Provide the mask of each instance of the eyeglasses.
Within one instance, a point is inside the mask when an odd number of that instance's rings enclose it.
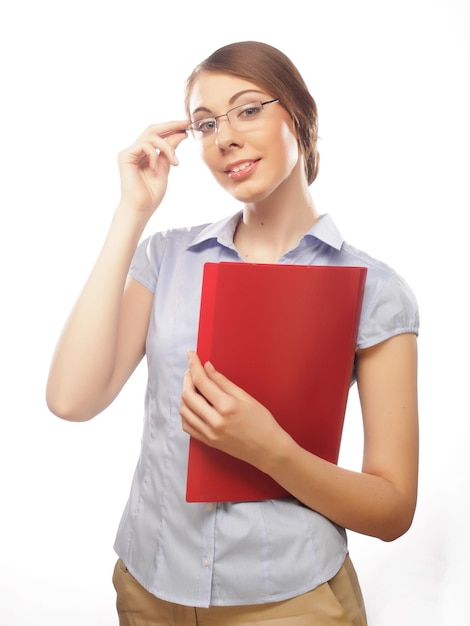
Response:
[[[199,120],[193,121],[187,130],[191,130],[193,135],[196,139],[200,139],[208,137],[214,134],[219,127],[219,119],[223,117],[227,117],[227,119],[234,129],[236,131],[244,132],[250,124],[260,120],[263,110],[266,105],[279,102],[279,98],[263,102],[253,102],[246,104],[240,105],[231,109],[224,114],[218,116],[208,117]]]

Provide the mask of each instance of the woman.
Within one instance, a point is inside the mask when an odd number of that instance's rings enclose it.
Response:
[[[186,104],[188,119],[151,126],[119,158],[122,194],[103,249],[59,340],[48,380],[47,398],[50,409],[65,420],[82,421],[96,416],[112,402],[145,354],[149,369],[142,450],[115,544],[119,559],[113,576],[121,625],[193,624],[362,625],[367,623],[360,590],[347,548],[345,528],[390,541],[405,533],[411,524],[416,503],[418,443],[416,368],[417,304],[408,286],[391,268],[345,243],[329,216],[318,215],[309,188],[318,173],[316,105],[295,66],[279,51],[263,43],[243,42],[222,47],[196,68],[187,81]],[[355,373],[362,406],[365,438],[362,472],[348,471],[301,449],[278,424],[267,409],[187,348],[196,346],[202,267],[207,261],[328,265],[364,265],[368,273],[357,343]],[[177,166],[176,148],[190,133],[195,137],[203,160],[219,184],[242,204],[240,212],[215,224],[157,233],[139,244],[144,228],[164,197],[171,166]],[[189,504],[185,499],[188,435],[254,465],[280,483],[293,497],[259,502]]]

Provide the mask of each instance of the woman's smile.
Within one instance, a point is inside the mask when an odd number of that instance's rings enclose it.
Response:
[[[252,159],[250,160],[239,160],[230,164],[226,166],[224,170],[227,174],[230,179],[234,181],[240,181],[245,179],[251,175],[256,169],[260,159]]]

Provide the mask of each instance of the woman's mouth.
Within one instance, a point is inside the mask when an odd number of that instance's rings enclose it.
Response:
[[[227,165],[224,170],[225,172],[231,180],[240,180],[245,178],[249,176],[254,170],[259,162],[259,158],[258,160],[250,160],[240,161]]]

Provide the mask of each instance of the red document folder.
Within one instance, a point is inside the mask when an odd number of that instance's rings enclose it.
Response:
[[[337,463],[347,399],[352,374],[358,325],[367,269],[360,267],[276,265],[222,262],[205,264],[204,268],[197,349],[202,362],[211,361],[214,367],[268,408],[280,424],[302,447],[332,462]],[[188,502],[247,501],[286,497],[289,493],[266,474],[247,463],[190,438],[186,498]]]

